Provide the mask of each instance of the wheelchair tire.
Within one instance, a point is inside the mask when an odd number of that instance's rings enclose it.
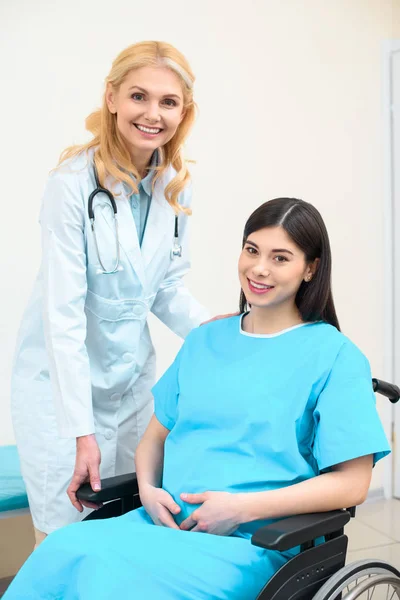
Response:
[[[348,564],[336,573],[324,584],[313,598],[313,600],[339,600],[344,592],[348,594],[350,591],[354,591],[358,584],[358,581],[366,577],[381,576],[393,577],[398,579],[400,591],[400,572],[393,566],[381,560],[365,559]],[[396,590],[398,598],[400,599],[400,592]],[[343,600],[347,597],[344,595]],[[354,586],[351,588],[348,586]]]

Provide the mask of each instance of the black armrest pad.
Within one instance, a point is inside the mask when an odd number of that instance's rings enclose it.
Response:
[[[256,531],[251,540],[251,544],[264,548],[274,550],[283,551],[287,550],[342,529],[350,521],[350,513],[344,510],[339,510],[323,513],[314,513],[290,517],[276,522],[261,528]]]
[[[101,480],[101,489],[98,493],[93,491],[89,483],[83,485],[78,489],[77,494],[78,499],[98,503],[106,502],[112,500],[138,494],[138,487],[136,473],[130,473]]]

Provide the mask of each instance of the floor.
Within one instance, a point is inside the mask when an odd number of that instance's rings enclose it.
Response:
[[[0,598],[5,591],[12,578],[12,577],[30,554],[35,543],[31,518],[29,512],[23,515],[21,510],[15,517],[5,518],[0,518]]]
[[[385,501],[384,500],[367,503],[358,508],[356,516],[346,528],[346,533],[349,538],[348,562],[363,559],[371,559],[375,558],[387,561],[400,569],[400,500],[393,499]]]

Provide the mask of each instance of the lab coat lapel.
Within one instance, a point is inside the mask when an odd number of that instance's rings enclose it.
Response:
[[[164,194],[166,182],[164,177],[156,181],[153,193],[141,250],[144,266],[146,268],[160,247],[165,241],[166,236],[170,236],[171,240],[171,248],[173,242],[174,212],[168,203]]]
[[[136,228],[129,199],[130,195],[128,190],[123,184],[119,182],[112,188],[111,181],[106,181],[106,187],[113,190],[117,208],[118,230],[120,247],[136,273],[141,283],[143,288],[146,288],[146,280],[144,266]],[[111,215],[111,211],[108,212],[109,217],[105,217],[108,225],[113,230],[114,226]]]

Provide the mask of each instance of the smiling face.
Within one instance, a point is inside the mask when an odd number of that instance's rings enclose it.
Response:
[[[252,307],[262,308],[284,306],[295,306],[295,300],[298,289],[303,281],[310,281],[315,270],[315,264],[307,264],[305,254],[291,239],[282,227],[276,226],[261,229],[249,235],[243,247],[238,266],[240,283],[248,304]]]
[[[117,126],[129,149],[133,159],[149,159],[155,150],[170,141],[175,134],[184,116],[184,101],[181,81],[173,71],[164,67],[143,67],[130,71],[118,90],[114,90],[109,83],[106,94],[106,101],[109,109],[117,118]]]

